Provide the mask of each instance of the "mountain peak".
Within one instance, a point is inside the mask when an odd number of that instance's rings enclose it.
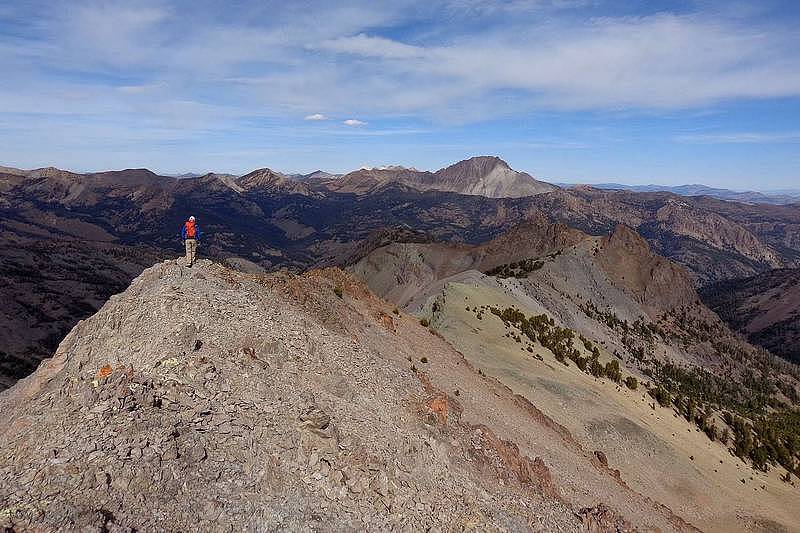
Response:
[[[530,196],[556,190],[557,187],[537,180],[527,173],[515,171],[501,158],[494,156],[477,156],[457,163],[448,167],[441,169],[434,174],[436,178],[431,187],[437,189],[491,197],[517,197]]]
[[[253,171],[237,179],[235,184],[245,190],[261,190],[269,192],[281,192],[293,194],[310,195],[311,191],[307,184],[288,177],[282,173],[273,170],[269,168],[261,168]]]
[[[175,178],[161,176],[145,168],[136,168],[134,169],[127,169],[92,173],[85,175],[89,178],[101,181],[110,185],[116,185],[128,187],[147,186],[157,185],[161,183],[170,182]]]
[[[238,178],[238,182],[243,186],[247,185],[254,186],[258,185],[280,183],[288,181],[290,179],[285,175],[277,171],[265,167],[265,168],[256,169]]]
[[[531,196],[558,189],[554,186],[537,180],[528,174],[515,171],[503,160],[495,156],[477,156],[454,164],[433,173],[399,166],[388,166],[376,168],[363,168],[348,174],[337,183],[329,186],[331,190],[364,194],[392,185],[401,185],[424,191],[438,191],[498,198]]]
[[[114,170],[90,173],[87,175],[102,177],[111,177],[115,176],[122,177],[160,177],[156,173],[146,168],[127,168],[129,169]]]
[[[71,171],[64,170],[51,166],[31,170],[26,172],[26,175],[31,178],[68,178],[80,176],[80,175]]]
[[[254,170],[240,177],[240,180],[247,180],[259,178],[259,179],[268,178],[285,178],[286,176],[279,172],[273,170],[267,167],[263,167]]]
[[[419,170],[413,167],[407,167],[400,165],[384,165],[376,167],[363,166],[358,170],[375,171],[408,171],[419,172]]]
[[[476,156],[463,160],[441,169],[436,173],[452,172],[457,169],[463,172],[478,175],[483,175],[487,174],[497,167],[504,169],[512,170],[509,164],[502,159],[496,156]]]
[[[602,239],[597,251],[596,259],[604,268],[609,277],[626,290],[640,302],[652,310],[666,311],[684,305],[690,305],[699,300],[689,273],[685,269],[654,253],[646,240],[636,231],[624,224],[618,224],[611,234]]]

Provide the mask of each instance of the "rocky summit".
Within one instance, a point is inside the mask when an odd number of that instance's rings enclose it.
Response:
[[[12,530],[160,531],[169,530],[384,530],[631,531],[636,526],[646,529],[687,530],[692,528],[663,506],[631,490],[598,454],[583,450],[563,428],[502,385],[474,370],[458,352],[411,316],[393,309],[344,272],[334,268],[305,274],[242,274],[203,259],[190,269],[168,260],[145,270],[126,291],[111,298],[93,317],[79,323],[37,371],[0,395],[0,526]]]

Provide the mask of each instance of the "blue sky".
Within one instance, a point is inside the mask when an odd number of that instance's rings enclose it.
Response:
[[[0,3],[0,164],[29,168],[51,165],[80,171],[144,166],[163,173],[209,170],[238,173],[265,166],[284,171],[343,170],[394,163],[433,170],[476,154],[500,155],[516,168],[555,182],[701,183],[738,189],[800,188],[800,1],[625,0],[424,0],[333,2],[206,1],[42,2],[21,0]]]

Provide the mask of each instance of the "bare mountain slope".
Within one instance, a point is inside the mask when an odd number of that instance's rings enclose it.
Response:
[[[52,357],[32,375],[0,394],[0,409],[6,421],[0,430],[0,525],[16,529],[185,530],[333,529],[337,530],[446,529],[569,531],[693,530],[667,508],[630,488],[618,474],[530,403],[474,369],[442,339],[425,331],[411,316],[394,313],[363,286],[337,269],[303,275],[244,275],[201,260],[192,270],[169,260],[144,271],[125,292],[110,299],[97,314],[75,327]]]
[[[779,269],[747,278],[720,282],[704,288],[701,293],[706,304],[715,311],[734,329],[748,337],[750,341],[792,361],[800,364],[800,269]]]
[[[268,168],[263,168],[251,172],[235,180],[236,185],[245,190],[259,190],[263,192],[308,195],[312,194],[308,185],[300,181],[292,179],[280,173],[274,171]]]
[[[373,193],[392,185],[408,187],[422,191],[438,191],[481,196],[492,198],[515,198],[531,196],[556,190],[556,186],[538,181],[528,174],[511,169],[507,163],[498,157],[481,156],[465,160],[434,172],[422,171],[400,167],[394,167],[374,169],[361,169],[341,177],[320,181],[328,190],[361,194]]]
[[[375,250],[350,267],[353,272],[367,281],[377,294],[405,306],[428,285],[462,272],[473,270],[484,272],[496,270],[503,265],[515,263],[527,264],[509,269],[524,275],[532,269],[540,268],[557,253],[570,248],[576,249],[580,245],[591,253],[592,263],[617,285],[625,290],[645,308],[663,311],[685,304],[692,304],[698,300],[690,277],[684,269],[653,253],[645,240],[628,227],[620,225],[611,234],[599,239],[563,225],[548,223],[543,217],[535,217],[512,228],[494,239],[483,244],[471,246],[442,243],[398,242]]]
[[[386,190],[395,188],[416,190],[414,184],[419,182],[423,176],[431,176],[430,172],[416,170],[403,167],[382,167],[380,168],[362,168],[348,173],[342,176],[335,176],[319,179],[313,179],[308,182],[318,190],[349,194],[355,194],[361,196],[375,194]]]
[[[534,197],[532,201],[553,220],[557,220],[592,234],[609,233],[617,223],[627,225],[647,239],[656,252],[690,268],[700,285],[712,280],[743,276],[792,263],[797,260],[800,246],[785,240],[786,235],[794,235],[800,227],[800,210],[787,206],[746,205],[706,198],[687,198],[667,193],[636,193],[628,191],[609,191],[583,186]]]
[[[653,184],[649,185],[631,185],[615,183],[596,183],[591,186],[598,189],[627,190],[638,192],[655,192],[662,191],[684,196],[705,196],[722,200],[746,203],[755,203],[783,205],[800,203],[800,190],[792,189],[773,191],[741,191],[711,187],[700,184],[690,184],[674,186]],[[567,187],[574,186],[569,184],[558,184]]]
[[[556,186],[536,180],[527,173],[515,171],[504,161],[498,157],[482,156],[465,160],[440,170],[434,174],[435,179],[427,186],[431,189],[456,192],[497,198],[508,197],[520,197],[531,196],[557,190]]]
[[[649,309],[669,310],[681,306],[687,306],[695,303],[697,298],[691,277],[685,269],[652,252],[647,242],[636,232],[624,225],[620,225],[610,234],[602,238],[598,245],[594,254],[597,262],[609,277],[635,297],[638,303]]]
[[[520,239],[494,239],[495,246],[510,262],[482,272],[475,247],[417,243],[395,243],[375,250],[350,268],[376,292],[416,315],[461,352],[470,363],[511,388],[568,430],[585,449],[600,449],[633,489],[664,504],[704,531],[789,531],[800,526],[800,516],[792,505],[797,489],[780,478],[797,476],[797,456],[778,465],[777,456],[763,464],[755,448],[766,447],[776,426],[794,428],[776,447],[791,446],[800,433],[797,417],[799,369],[777,361],[735,336],[714,313],[700,303],[687,271],[652,252],[642,237],[621,225],[607,237],[584,236],[549,247],[528,246]],[[737,423],[724,412],[752,419],[762,429],[738,434]],[[540,235],[552,233],[554,226],[538,225]]]

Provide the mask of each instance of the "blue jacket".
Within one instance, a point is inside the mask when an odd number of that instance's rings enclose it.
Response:
[[[199,226],[200,225],[195,225],[196,234],[195,239],[195,240],[199,241],[202,235],[202,232]],[[186,235],[186,224],[184,223],[181,230],[181,234],[182,240],[186,240],[187,236]]]

